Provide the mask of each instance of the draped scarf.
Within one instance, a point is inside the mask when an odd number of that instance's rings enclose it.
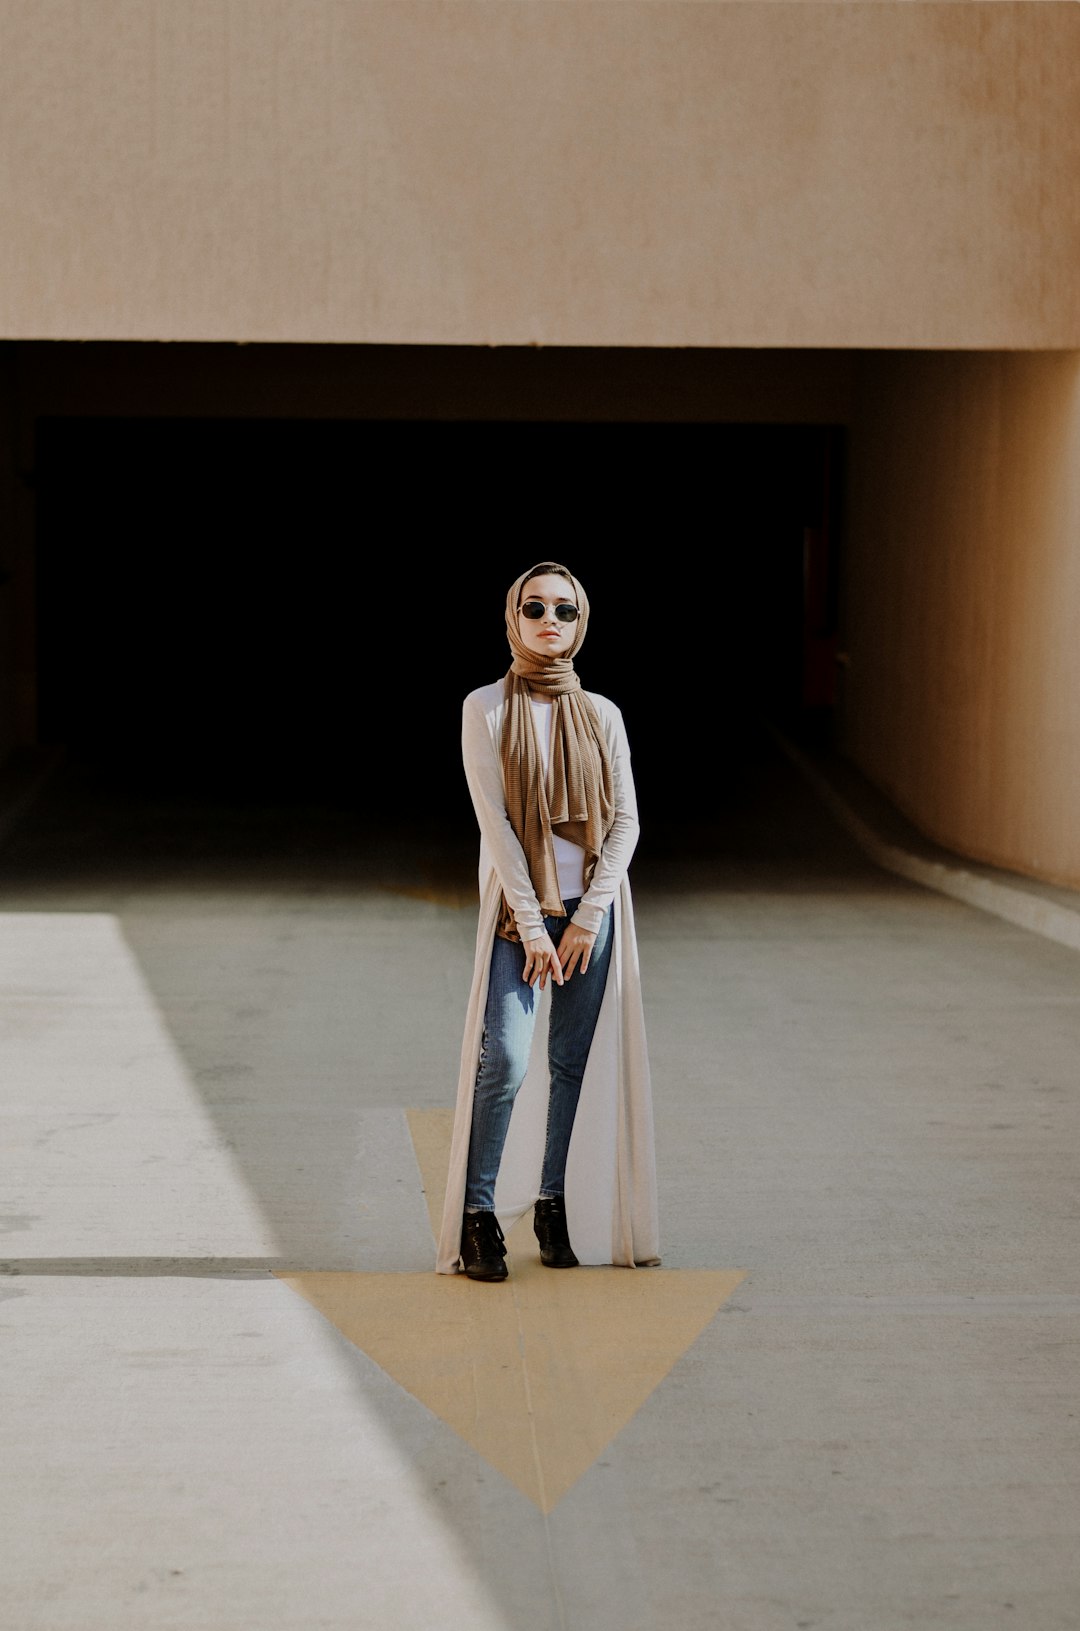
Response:
[[[545,916],[565,916],[552,839],[554,834],[584,849],[584,882],[586,890],[615,815],[612,771],[602,724],[574,669],[573,658],[584,640],[590,604],[580,583],[567,572],[579,610],[573,641],[564,655],[534,654],[521,640],[517,618],[522,587],[532,577],[549,573],[552,567],[546,562],[522,574],[507,591],[506,628],[514,660],[507,675],[501,753],[507,817],[523,849],[540,909]],[[531,707],[532,695],[551,698],[552,713],[546,778]],[[520,941],[514,918],[504,895],[495,932],[504,939]]]

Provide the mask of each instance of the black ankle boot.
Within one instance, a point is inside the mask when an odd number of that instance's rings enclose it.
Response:
[[[542,1265],[555,1268],[566,1268],[578,1266],[578,1260],[570,1245],[563,1197],[542,1197],[536,1203],[534,1211],[534,1230],[540,1245],[540,1256]]]
[[[466,1212],[463,1217],[460,1253],[461,1262],[466,1276],[477,1280],[490,1281],[506,1280],[508,1272],[505,1262],[506,1251],[503,1234],[494,1211],[483,1211],[474,1213]]]

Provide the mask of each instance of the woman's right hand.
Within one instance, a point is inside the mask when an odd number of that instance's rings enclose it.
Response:
[[[561,986],[564,982],[563,969],[556,949],[548,934],[544,932],[540,937],[523,942],[525,953],[525,964],[522,979],[531,986],[535,985],[538,979],[541,992],[545,987],[546,980],[549,974],[556,984]]]

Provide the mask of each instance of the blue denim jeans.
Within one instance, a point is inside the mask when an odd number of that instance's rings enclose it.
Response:
[[[493,944],[480,1059],[474,1095],[465,1203],[468,1209],[494,1210],[494,1189],[514,1102],[526,1074],[540,991],[524,982],[525,947],[496,937]],[[546,1140],[540,1192],[544,1196],[563,1195],[567,1154],[584,1073],[606,985],[612,945],[612,910],[609,906],[596,939],[585,974],[578,968],[562,986],[551,983],[548,1049],[550,1084]],[[578,901],[565,901],[566,917],[545,917],[545,928],[556,947]]]

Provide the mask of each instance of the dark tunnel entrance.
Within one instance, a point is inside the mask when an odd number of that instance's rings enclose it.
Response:
[[[578,666],[585,685],[617,700],[629,720],[645,808],[663,808],[672,785],[688,786],[691,798],[719,777],[749,724],[762,716],[827,737],[833,699],[840,563],[843,432],[836,427],[679,423],[451,422],[47,417],[37,425],[37,627],[40,741],[64,744],[71,760],[114,785],[171,796],[284,803],[324,799],[361,810],[393,787],[402,807],[418,818],[452,787],[455,819],[471,820],[458,759],[458,717],[463,694],[505,671],[508,659],[502,623],[506,584],[535,559],[563,559],[589,588],[594,614]]]

